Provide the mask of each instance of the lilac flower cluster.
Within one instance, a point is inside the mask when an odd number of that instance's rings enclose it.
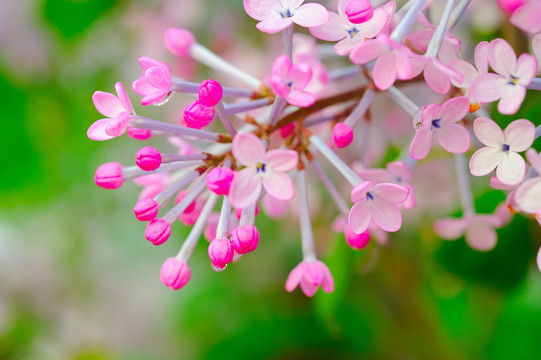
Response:
[[[344,233],[347,243],[354,249],[363,249],[372,235],[381,242],[402,227],[402,211],[416,207],[415,190],[411,184],[416,164],[429,156],[435,141],[454,157],[463,217],[438,219],[433,228],[444,239],[455,239],[463,235],[473,249],[489,251],[497,244],[495,229],[506,225],[515,212],[532,215],[541,223],[541,156],[530,146],[541,133],[541,126],[523,118],[514,121],[503,131],[483,106],[499,100],[498,112],[513,115],[519,110],[528,89],[541,90],[541,79],[535,77],[541,52],[541,33],[532,38],[533,55],[521,54],[518,58],[511,45],[502,38],[477,44],[473,61],[459,58],[462,43],[452,32],[465,13],[471,0],[447,0],[437,24],[432,24],[426,14],[435,6],[425,0],[410,0],[398,9],[395,1],[338,0],[336,10],[301,0],[244,0],[244,10],[256,21],[258,30],[270,34],[283,33],[284,53],[276,57],[272,68],[260,79],[231,64],[196,41],[188,30],[170,28],[164,34],[165,46],[176,57],[190,57],[242,86],[228,88],[212,78],[196,84],[174,76],[168,64],[145,56],[138,60],[143,74],[131,84],[133,91],[142,96],[141,105],[164,105],[173,95],[182,94],[196,98],[185,109],[179,125],[137,115],[121,82],[116,84],[116,95],[98,91],[92,97],[97,110],[106,117],[89,126],[88,138],[101,141],[127,134],[134,139],[166,138],[179,152],[168,154],[148,145],[135,153],[136,166],[126,167],[118,163],[105,163],[96,170],[95,183],[102,188],[117,189],[130,179],[144,188],[133,210],[138,220],[148,222],[144,237],[156,246],[170,239],[172,223],[179,221],[192,228],[176,256],[166,260],[161,269],[162,283],[176,290],[186,285],[192,275],[188,262],[203,232],[209,241],[208,254],[214,270],[221,271],[230,263],[257,249],[261,237],[255,223],[260,205],[272,218],[297,198],[298,208],[303,259],[286,280],[287,292],[299,286],[307,296],[312,296],[320,285],[325,292],[333,292],[334,282],[328,267],[317,258],[309,211],[307,167],[311,168],[336,205],[339,216],[333,227]],[[375,98],[384,98],[390,106],[396,105],[413,120],[402,157],[380,169],[372,167],[369,133]],[[541,8],[537,0],[500,0],[500,5],[515,25],[530,36],[540,32]],[[491,214],[479,214],[475,211],[469,176],[486,176],[496,170],[489,186],[509,192],[506,201]],[[406,85],[440,98],[441,102],[417,104],[403,91]],[[327,173],[336,172],[349,184],[351,208]],[[293,32],[295,25],[307,28],[315,38],[332,43],[332,47]],[[350,66],[329,69],[332,58],[349,56]],[[469,174],[465,153],[475,150],[469,161]],[[359,153],[354,145],[361,145],[361,159],[356,161]],[[220,199],[220,213],[213,212]],[[330,166],[319,165],[323,158]]]

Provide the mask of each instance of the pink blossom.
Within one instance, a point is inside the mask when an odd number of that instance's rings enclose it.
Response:
[[[512,14],[510,18],[511,23],[517,27],[527,32],[533,33],[533,34],[541,32],[541,1],[537,0],[526,0],[525,4],[521,6],[516,10]]]
[[[134,81],[131,88],[138,94],[144,96],[140,103],[143,105],[147,105],[160,103],[164,101],[171,91],[171,69],[167,63],[161,62],[149,57],[144,56],[139,58],[139,63],[143,71],[143,76]]]
[[[511,215],[507,210],[505,206],[499,206],[495,213],[490,215],[484,214],[474,214],[460,219],[452,218],[448,218],[437,220],[434,225],[435,232],[444,239],[453,240],[465,235],[466,242],[474,249],[481,251],[488,251],[494,248],[497,242],[497,236],[495,229],[503,226],[509,222]]]
[[[514,202],[520,210],[530,214],[535,214],[538,221],[541,221],[541,177],[538,175],[541,174],[541,158],[537,152],[533,149],[529,149],[526,153],[526,157],[530,163],[533,169],[537,172],[538,176],[534,177],[523,182],[516,190],[514,196]]]
[[[121,135],[125,132],[129,122],[134,113],[132,105],[122,84],[118,81],[115,85],[117,96],[106,92],[96,91],[92,97],[94,105],[99,112],[107,118],[98,120],[91,125],[87,132],[88,137],[93,140],[101,141],[108,140]]]
[[[422,12],[417,18],[417,23],[423,27],[420,29],[416,30],[406,37],[407,39],[415,45],[420,50],[424,52],[426,51],[437,27],[430,22]],[[461,43],[459,39],[452,35],[451,31],[446,31],[443,37],[441,47],[438,55],[448,54],[456,58],[461,49]]]
[[[291,150],[273,149],[266,152],[262,141],[256,136],[250,133],[238,133],[233,140],[232,149],[233,155],[238,165],[243,165],[247,167],[237,172],[236,173],[230,186],[230,199],[231,203],[234,207],[243,209],[255,203],[259,197],[262,187],[264,188],[269,195],[282,200],[289,200],[293,198],[294,194],[294,189],[291,180],[285,172],[293,169],[297,166],[298,158],[298,152]]]
[[[350,53],[350,60],[356,64],[365,64],[376,59],[372,73],[372,77],[375,84],[380,90],[386,90],[393,85],[396,79],[407,80],[414,76],[411,59],[417,56],[406,45],[394,41],[388,36],[384,34],[380,34],[374,39],[367,40],[359,45]]]
[[[348,4],[349,0],[341,0],[338,4],[338,13],[329,12],[329,21],[320,26],[310,28],[310,32],[316,37],[322,40],[336,42],[334,48],[337,54],[342,56],[347,54],[356,46],[370,39],[375,37],[386,28],[394,11],[396,6],[394,2],[390,2],[379,8],[373,11],[373,16],[368,20],[362,23],[352,23],[349,19],[345,9]]]
[[[488,73],[488,54],[489,42],[484,41],[477,44],[474,55],[474,66],[468,62],[458,59],[451,61],[450,66],[463,75],[462,81],[457,81],[451,78],[451,82],[454,86],[468,90],[465,95],[469,98],[469,88],[474,80],[479,76]],[[473,98],[469,101],[474,105],[479,105],[478,100]]]
[[[118,188],[122,186],[124,182],[123,173],[123,167],[120,163],[116,162],[109,162],[111,163],[106,163],[99,166],[95,173],[94,178],[95,183],[99,186],[106,189],[114,189]]]
[[[312,76],[312,71],[309,65],[304,63],[293,65],[288,56],[284,54],[276,59],[272,67],[270,81],[271,86],[277,95],[287,100],[292,105],[303,107],[311,106],[315,101],[315,96],[312,94],[303,90],[308,84]]]
[[[420,160],[425,158],[428,154],[432,146],[434,134],[442,147],[449,152],[454,153],[462,153],[467,151],[470,146],[470,137],[468,131],[462,126],[456,123],[463,119],[469,111],[470,101],[465,97],[457,97],[446,101],[443,105],[437,104],[431,104],[424,107],[415,114],[413,121],[416,133],[410,147],[410,154],[413,159]]]
[[[166,260],[162,266],[160,274],[160,277],[164,285],[176,290],[180,289],[188,283],[191,277],[191,272],[190,268],[186,262],[180,260],[175,257],[171,257]]]
[[[514,114],[520,107],[524,99],[526,92],[526,86],[530,84],[537,71],[537,62],[534,56],[527,54],[523,54],[517,59],[514,51],[510,45],[503,39],[495,39],[490,44],[488,50],[488,62],[496,74],[490,73],[481,75],[474,80],[470,87],[469,94],[482,103],[488,103],[501,99],[498,105],[499,112],[503,114]]]
[[[311,36],[299,34],[293,34],[293,61],[296,63],[303,63],[309,65],[312,70],[312,76],[309,82],[303,90],[313,94],[317,97],[317,96],[325,91],[330,81],[329,76],[329,71],[318,57],[315,39]],[[290,123],[294,127],[294,123]]]
[[[278,33],[294,23],[304,27],[310,27],[322,25],[328,21],[329,15],[325,7],[319,4],[311,3],[302,5],[305,0],[244,0],[244,9],[249,16],[260,21],[256,26],[259,30],[268,33]]]
[[[378,227],[385,231],[394,232],[401,228],[402,218],[398,205],[404,202],[407,198],[409,193],[409,189],[403,186],[387,183],[374,184],[372,181],[364,181],[352,189],[351,194],[351,202],[354,204],[349,213],[349,226],[354,233],[359,234],[365,231],[372,222]]]
[[[304,260],[291,271],[286,281],[285,287],[288,292],[291,292],[299,285],[305,295],[311,297],[316,293],[320,284],[324,292],[330,293],[334,291],[334,281],[328,267],[322,262],[318,260]]]
[[[496,168],[496,177],[503,183],[509,185],[517,184],[524,178],[526,165],[524,159],[516,153],[527,150],[533,143],[535,131],[535,127],[530,121],[522,119],[514,121],[502,132],[499,126],[493,121],[487,118],[480,117],[475,120],[473,125],[474,131],[478,139],[486,146],[476,151],[470,160],[470,171],[475,176],[485,176]]]

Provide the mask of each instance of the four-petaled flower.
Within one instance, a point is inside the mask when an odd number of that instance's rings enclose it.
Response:
[[[324,292],[330,293],[334,291],[334,281],[328,267],[322,262],[318,260],[304,260],[291,271],[286,281],[285,287],[288,292],[291,292],[299,285],[304,294],[310,297],[314,295],[320,284]]]
[[[292,105],[302,107],[307,107],[312,105],[315,101],[315,97],[313,94],[303,90],[308,84],[312,77],[312,71],[309,65],[304,63],[293,65],[288,56],[284,54],[277,58],[274,63],[271,71],[270,84],[277,95],[287,100]]]
[[[98,120],[91,125],[87,132],[87,136],[93,140],[102,141],[111,139],[120,136],[125,132],[129,122],[134,112],[131,102],[122,84],[118,81],[115,85],[117,96],[110,93],[98,91],[94,93],[92,98],[95,106],[98,111],[107,118]]]
[[[381,229],[390,232],[394,232],[400,229],[402,222],[402,217],[398,204],[405,202],[409,194],[409,189],[403,186],[387,183],[383,183],[375,184],[370,181],[364,181],[352,189],[351,194],[351,202],[354,204],[349,213],[349,225],[352,231],[359,234],[365,231],[372,222]]]
[[[538,176],[534,177],[523,182],[515,191],[513,201],[520,210],[530,214],[533,214],[541,226],[541,177],[539,176],[541,173],[541,158],[537,152],[533,149],[529,149],[526,153],[526,157],[530,163],[533,169],[537,172]]]
[[[503,183],[509,185],[513,185],[521,182],[524,177],[526,165],[524,159],[516,153],[527,150],[532,144],[534,140],[535,130],[535,126],[528,120],[520,119],[512,122],[503,132],[495,122],[487,118],[479,117],[474,122],[473,126],[475,134],[480,141],[486,146],[476,151],[470,160],[469,164],[472,175],[477,176],[485,176],[496,168],[496,177]]]
[[[294,23],[304,27],[310,27],[322,25],[328,21],[329,17],[328,11],[320,4],[311,3],[302,5],[305,0],[244,0],[244,9],[249,16],[260,21],[256,26],[261,31],[268,33],[276,33],[283,30]]]
[[[501,99],[498,105],[498,111],[503,114],[513,114],[517,112],[524,99],[526,92],[526,86],[530,84],[536,73],[538,65],[534,56],[527,54],[521,54],[517,61],[516,55],[512,47],[504,39],[495,39],[490,44],[488,50],[488,62],[496,74],[490,73],[481,75],[474,80],[471,85],[469,90],[469,94],[478,101],[484,103],[488,103]]]
[[[266,152],[262,141],[256,136],[250,133],[238,133],[233,140],[232,148],[232,152],[237,164],[246,166],[246,168],[236,172],[230,188],[229,194],[231,203],[235,208],[245,208],[255,203],[258,199],[263,186],[269,195],[281,200],[289,200],[293,198],[294,194],[294,189],[291,180],[285,172],[291,170],[297,166],[298,158],[298,153],[292,150],[274,149]]]
[[[144,96],[141,101],[142,105],[156,104],[164,101],[171,91],[171,70],[168,64],[163,62],[158,61],[149,57],[144,56],[139,58],[139,63],[143,71],[143,76],[135,80],[132,85],[132,89],[138,94]]]
[[[457,97],[449,100],[442,104],[430,104],[417,111],[413,119],[413,123],[416,133],[410,147],[410,154],[413,159],[420,160],[425,158],[428,154],[432,146],[434,134],[436,136],[441,146],[450,153],[462,153],[467,151],[470,146],[470,137],[468,131],[462,126],[456,123],[463,119],[469,111],[470,103],[466,97]]]

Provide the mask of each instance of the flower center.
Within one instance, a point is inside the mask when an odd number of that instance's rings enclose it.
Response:
[[[261,173],[259,172],[265,173],[266,165],[267,164],[261,163],[257,163],[256,168],[257,173]]]
[[[367,202],[369,200],[374,200],[374,196],[373,196],[372,192],[367,192],[366,194],[366,198]]]
[[[519,79],[513,75],[510,75],[510,79],[509,79],[507,84],[510,85],[511,85],[515,86],[518,82]]]
[[[439,128],[441,127],[439,123],[440,123],[441,119],[433,119],[431,125],[431,129],[435,128]]]
[[[291,18],[293,15],[290,9],[286,9],[288,10],[285,10],[281,12],[280,13],[281,17],[284,18]]]
[[[359,32],[359,30],[355,27],[352,28],[348,30],[347,31],[350,38],[353,39]]]
[[[503,144],[502,147],[502,151],[505,152],[509,151],[510,150],[510,146],[507,144]]]

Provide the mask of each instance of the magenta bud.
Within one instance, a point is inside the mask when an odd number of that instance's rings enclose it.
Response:
[[[160,167],[162,158],[159,151],[153,147],[145,147],[139,150],[136,154],[136,165],[141,169],[145,171],[152,171],[157,169]]]
[[[254,251],[257,247],[259,243],[259,232],[254,225],[247,225],[245,226],[236,228],[231,234],[231,241],[234,249],[237,253],[241,254],[245,254]]]
[[[209,245],[208,251],[209,257],[212,263],[216,268],[221,269],[225,268],[225,266],[233,260],[234,251],[232,246],[231,241],[225,238],[219,238],[213,240]]]
[[[370,0],[352,0],[346,5],[345,12],[350,22],[356,24],[360,24],[365,22],[371,19],[373,15],[373,10],[371,5]]]
[[[368,229],[361,233],[362,234],[357,234],[352,231],[348,225],[346,228],[345,233],[346,243],[347,241],[348,245],[354,249],[359,250],[364,248],[368,245],[370,238],[370,234]]]
[[[209,107],[213,107],[221,101],[223,94],[223,90],[221,85],[216,81],[212,79],[208,79],[203,81],[200,85],[198,90],[199,100],[199,104]]]
[[[95,173],[94,178],[95,183],[99,186],[106,189],[114,189],[118,188],[123,185],[124,180],[122,175],[123,171],[123,167],[120,163],[116,162],[112,162],[110,163],[106,163],[99,166]]]
[[[177,290],[181,288],[187,284],[191,277],[191,272],[190,268],[186,262],[181,261],[175,257],[171,257],[166,260],[162,266],[160,274],[160,278],[164,285],[173,289]]]
[[[189,56],[190,47],[195,43],[195,39],[192,33],[188,31],[183,29],[174,28],[170,28],[165,31],[164,35],[164,39],[165,45],[169,51],[173,54],[178,56],[185,57]]]
[[[240,220],[243,210],[244,209],[237,209],[236,207],[235,212],[235,214],[239,220]],[[255,213],[256,217],[259,213],[259,207],[256,203]]]
[[[146,129],[142,129],[130,127],[128,127],[127,132],[130,137],[137,140],[146,140],[150,138],[151,136],[151,131]]]
[[[337,147],[342,148],[346,147],[352,143],[353,137],[353,132],[351,128],[347,124],[343,123],[337,123],[333,128],[332,132],[334,141]]]
[[[218,195],[229,195],[230,186],[234,176],[234,172],[231,168],[215,167],[208,173],[206,178],[207,186],[209,189]]]
[[[525,4],[527,0],[497,0],[497,2],[499,6],[504,12],[508,14],[512,14],[515,11],[520,7]]]
[[[200,129],[209,125],[212,121],[215,115],[215,111],[212,107],[208,107],[201,104],[196,100],[188,105],[185,109],[183,116],[185,122],[188,127],[193,128]]]
[[[137,219],[141,221],[150,221],[155,219],[159,211],[159,207],[157,203],[152,199],[140,199],[134,207],[134,213]]]
[[[280,128],[280,133],[283,138],[286,138],[290,136],[293,132],[295,128],[295,124],[294,123],[290,123]]]
[[[151,242],[155,245],[160,245],[167,241],[171,233],[171,227],[169,223],[165,220],[161,218],[159,218],[151,221],[147,226],[145,232],[145,238]]]

